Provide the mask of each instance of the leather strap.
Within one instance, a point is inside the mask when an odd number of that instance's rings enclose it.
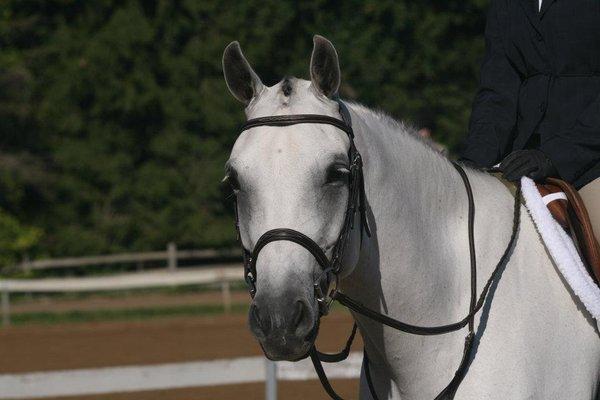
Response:
[[[317,124],[326,124],[334,126],[346,132],[351,139],[355,137],[352,129],[347,122],[328,116],[316,114],[296,114],[294,115],[285,115],[261,117],[248,120],[241,126],[240,131],[242,131],[259,126],[273,126],[277,127],[288,126],[298,124],[306,124],[310,123]]]
[[[259,238],[255,245],[250,262],[251,272],[256,273],[256,264],[258,256],[263,247],[272,242],[279,241],[289,241],[300,245],[309,251],[313,256],[321,267],[323,270],[329,266],[329,260],[323,251],[312,239],[300,232],[291,229],[283,228],[276,228],[268,231]]]
[[[470,301],[475,305],[471,307],[469,313],[459,321],[451,324],[436,326],[419,326],[413,325],[397,320],[368,308],[339,291],[334,295],[334,299],[350,309],[369,318],[400,331],[412,334],[425,336],[430,335],[438,335],[456,331],[467,325],[481,309],[484,304],[491,285],[499,275],[502,266],[507,262],[510,255],[510,251],[515,243],[520,223],[520,203],[521,191],[519,186],[515,197],[513,219],[513,228],[511,236],[503,254],[494,269],[483,289],[478,299],[475,294],[476,302]]]
[[[353,311],[397,330],[416,335],[438,335],[456,331],[469,324],[469,332],[465,340],[463,355],[458,368],[449,384],[436,396],[435,400],[452,400],[467,372],[473,349],[475,336],[474,327],[474,317],[481,309],[485,303],[491,284],[499,278],[502,266],[508,261],[517,237],[520,225],[521,187],[517,185],[514,203],[513,216],[513,227],[510,239],[501,257],[477,300],[476,292],[472,290],[469,314],[457,323],[430,327],[411,325],[395,319],[370,309],[340,292],[335,292],[334,299]],[[334,390],[329,382],[316,353],[316,349],[311,351],[311,359],[323,386],[333,400],[343,400]],[[474,237],[472,233],[474,229],[474,210],[470,210],[468,227],[469,233],[470,253],[474,255]],[[372,398],[377,399],[377,395],[373,386],[368,368],[368,358],[365,350],[365,372]],[[470,208],[474,208],[473,194],[470,185],[465,185],[469,199]],[[475,262],[476,258],[471,257],[471,267],[472,275],[476,266]],[[464,172],[461,167],[455,164],[458,171]],[[461,174],[465,179],[467,174]]]
[[[315,349],[316,352],[320,361],[328,363],[334,363],[343,361],[347,359],[350,353],[351,346],[354,340],[357,330],[357,325],[358,324],[354,323],[351,333],[346,342],[346,344],[342,351],[334,354],[322,353]]]

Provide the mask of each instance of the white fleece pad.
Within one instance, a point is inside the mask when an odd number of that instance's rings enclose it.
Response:
[[[533,181],[524,176],[521,181],[523,197],[529,212],[550,254],[563,277],[586,308],[595,319],[600,322],[600,289],[592,279],[582,261],[572,240],[563,229],[555,220],[546,206]]]

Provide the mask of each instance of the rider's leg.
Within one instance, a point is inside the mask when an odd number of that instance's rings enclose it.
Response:
[[[582,188],[579,192],[586,206],[587,210],[589,214],[592,225],[596,238],[600,239],[600,178],[598,178],[593,181]]]

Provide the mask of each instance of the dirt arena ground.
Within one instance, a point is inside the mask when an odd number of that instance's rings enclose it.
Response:
[[[240,400],[265,400],[264,384],[249,384],[196,388],[128,393],[77,397],[77,400],[221,400],[235,399]],[[278,388],[278,397],[283,400],[331,400],[324,392],[318,381],[304,381],[302,382],[280,382]],[[354,380],[331,380],[332,384],[338,393],[344,398],[356,399],[358,391],[358,382]],[[44,400],[73,400],[73,397],[47,398]]]
[[[247,329],[245,315],[223,315],[210,317],[189,317],[165,318],[134,322],[111,322],[76,324],[16,326],[0,330],[0,373],[12,373],[132,365],[144,365],[260,355],[261,350]],[[114,399],[118,400],[157,399],[173,400],[180,399],[192,400],[203,399],[264,399],[264,388],[262,384],[243,384],[237,385],[79,397],[83,399]],[[338,351],[343,345],[352,325],[350,315],[342,311],[337,311],[324,319],[318,341],[319,348],[326,351]],[[327,399],[317,381],[302,382],[281,382],[279,389],[281,399]],[[355,380],[335,381],[337,388],[346,396],[355,397],[357,384]],[[360,350],[363,346],[358,339],[353,350]]]

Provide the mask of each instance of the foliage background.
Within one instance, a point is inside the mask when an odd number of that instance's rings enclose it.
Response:
[[[483,50],[483,33],[487,0],[303,1],[291,0],[195,1],[6,0],[0,3],[0,264],[12,262],[23,256],[66,256],[161,248],[170,240],[182,247],[218,247],[231,245],[235,239],[228,193],[220,187],[224,164],[243,117],[242,107],[230,96],[223,81],[220,62],[223,49],[232,40],[240,40],[245,53],[265,83],[274,84],[287,74],[306,78],[313,34],[319,33],[333,41],[339,53],[343,75],[342,96],[384,110],[395,117],[432,128],[436,139],[455,149],[465,133]]]

